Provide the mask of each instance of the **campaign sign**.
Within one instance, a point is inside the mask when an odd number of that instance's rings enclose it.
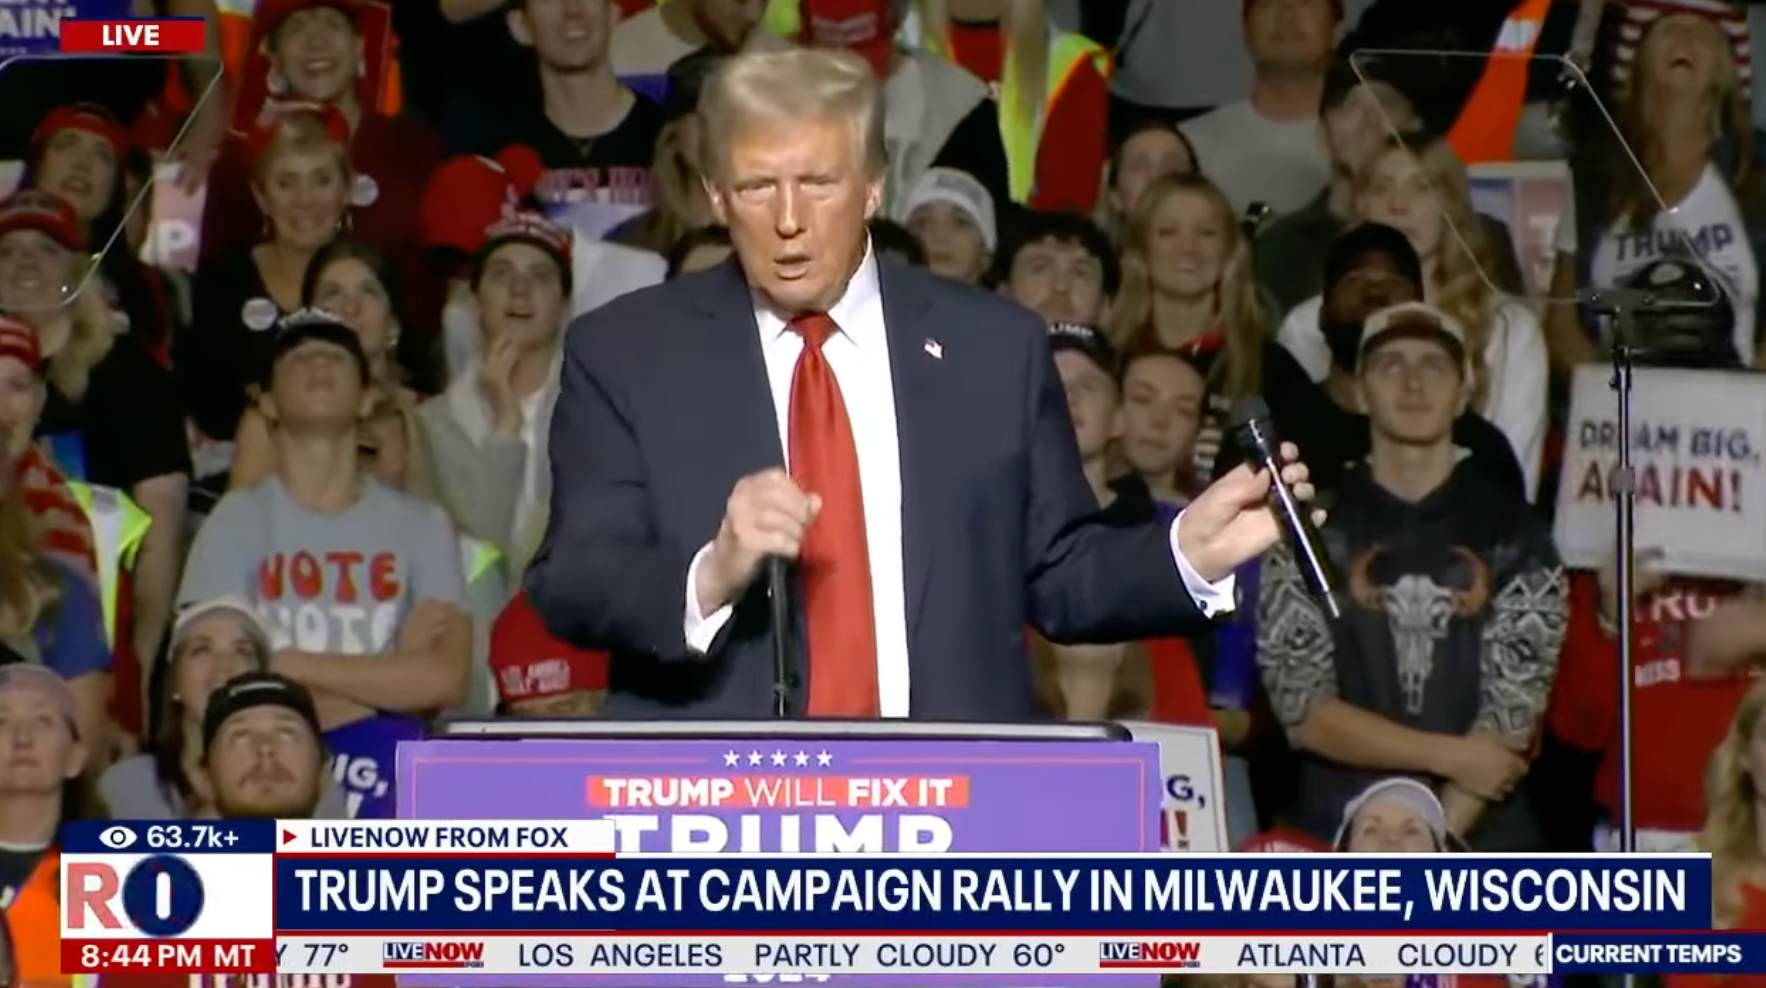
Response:
[[[1556,254],[1557,223],[1569,213],[1571,190],[1569,167],[1564,161],[1482,162],[1468,168],[1470,198],[1475,211],[1503,222],[1508,228],[1528,292],[1537,297],[1548,297]]]
[[[400,816],[417,819],[608,819],[615,825],[617,853],[798,853],[1137,852],[1157,850],[1164,777],[1158,746],[1139,742],[833,740],[801,738],[736,740],[654,739],[590,740],[429,740],[400,746],[397,772]],[[747,983],[741,975],[401,976],[401,984],[416,986],[699,988]],[[951,975],[921,976],[814,976],[843,986],[1000,984],[997,977]],[[1012,978],[1017,986],[1147,985],[1147,976],[1083,977]]]
[[[1766,578],[1766,479],[1760,453],[1766,446],[1766,376],[1740,372],[1637,368],[1633,380],[1630,448],[1635,476],[1637,549],[1661,551],[1663,569],[1672,574],[1756,582]],[[1593,365],[1581,367],[1574,380],[1555,524],[1555,538],[1566,565],[1597,570],[1611,556],[1615,540],[1613,505],[1619,437],[1610,368]]]
[[[1144,722],[1122,722],[1137,740],[1153,742],[1159,746],[1162,768],[1160,837],[1163,851],[1195,853],[1224,853],[1232,851],[1225,814],[1225,787],[1217,730],[1206,728]]]
[[[91,20],[114,21],[130,19],[133,15],[133,0],[0,0],[0,57],[58,53],[60,48],[60,24],[62,20]]]

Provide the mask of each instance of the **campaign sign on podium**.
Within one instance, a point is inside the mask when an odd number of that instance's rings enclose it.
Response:
[[[618,853],[1095,852],[1157,851],[1164,777],[1157,745],[1128,741],[834,739],[783,735],[727,739],[431,740],[401,746],[398,769],[400,816],[418,819],[607,819],[615,823]],[[401,984],[417,986],[655,986],[659,988],[725,988],[742,976],[671,975],[663,971],[651,976],[462,975],[400,976]],[[829,976],[812,978],[843,986],[1000,984],[998,976]],[[1012,978],[1014,986],[1147,985],[1147,976]]]

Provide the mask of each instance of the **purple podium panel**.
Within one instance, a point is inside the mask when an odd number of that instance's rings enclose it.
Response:
[[[1162,773],[1156,745],[1124,741],[1054,741],[747,738],[738,740],[658,739],[580,740],[428,740],[401,745],[398,758],[399,816],[418,819],[610,819],[617,827],[619,853],[786,853],[1157,852]],[[732,985],[788,983],[776,976],[666,975],[447,975],[398,978],[407,988],[728,988]],[[1002,986],[1021,988],[1148,985],[1148,976],[829,976],[802,981],[837,988]],[[874,807],[853,808],[853,794],[877,791],[871,779],[909,780]]]

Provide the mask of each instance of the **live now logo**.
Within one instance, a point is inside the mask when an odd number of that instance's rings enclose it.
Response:
[[[59,38],[61,51],[65,53],[142,52],[174,54],[204,52],[207,26],[204,18],[156,18],[114,21],[84,20],[61,20]]]

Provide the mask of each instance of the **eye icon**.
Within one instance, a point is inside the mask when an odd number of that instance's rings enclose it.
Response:
[[[120,826],[113,826],[102,831],[99,836],[100,842],[111,849],[122,850],[132,845],[138,839],[132,829]]]

